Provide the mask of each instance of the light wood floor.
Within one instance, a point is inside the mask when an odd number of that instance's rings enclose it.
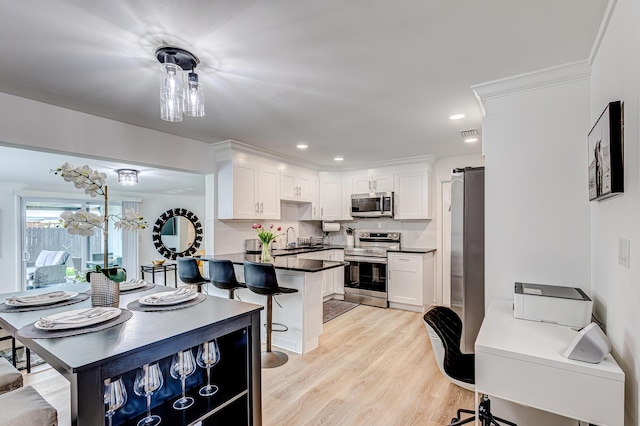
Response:
[[[263,424],[267,426],[294,425],[403,425],[440,426],[448,424],[458,407],[473,408],[474,394],[449,383],[439,371],[433,357],[427,333],[419,313],[360,306],[323,325],[319,348],[305,355],[290,354],[289,363],[275,369],[263,369]],[[25,383],[33,385],[48,401],[58,409],[61,426],[70,425],[68,393],[69,386],[66,380],[51,368],[40,368],[25,377]]]

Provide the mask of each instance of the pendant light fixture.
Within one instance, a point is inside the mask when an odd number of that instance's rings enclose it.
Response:
[[[123,186],[136,186],[138,183],[138,175],[139,171],[132,169],[120,169],[115,171],[118,173],[118,182]]]
[[[196,56],[183,49],[165,46],[156,50],[156,56],[161,65],[160,95],[161,109],[161,120],[173,122],[179,122],[183,120],[183,113],[195,117],[201,117],[205,115],[204,104],[205,106],[204,91],[202,85],[199,81],[195,68],[200,62]],[[184,71],[189,71],[186,86],[184,82]]]

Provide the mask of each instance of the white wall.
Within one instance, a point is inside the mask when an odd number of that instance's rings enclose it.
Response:
[[[640,3],[635,0],[618,0],[599,49],[593,59],[591,82],[590,123],[594,124],[608,102],[619,100],[624,101],[624,194],[607,200],[591,203],[591,259],[592,291],[596,313],[606,322],[607,334],[614,344],[614,355],[625,372],[626,378],[626,391],[625,400],[627,408],[626,425],[637,425],[640,418],[639,410],[640,352],[640,311],[638,307],[640,299],[640,253],[637,249],[640,242],[640,154],[638,121],[639,116],[640,46]],[[618,264],[617,257],[618,240],[622,238],[631,240],[630,269]]]
[[[514,282],[524,282],[579,287],[590,294],[589,209],[587,186],[587,158],[586,135],[589,129],[589,82],[585,79],[498,97],[485,101],[486,116],[483,123],[483,135],[485,158],[485,226],[486,249],[485,298],[486,305],[494,298],[512,299]]]
[[[6,94],[0,92],[0,144],[24,148],[81,156],[130,162],[132,158],[139,164],[180,170],[213,173],[215,169],[215,156],[212,148],[208,144],[94,116]],[[13,192],[22,188],[20,183],[3,182],[0,186],[0,267],[4,274],[0,286],[0,292],[20,290],[20,265],[18,216],[19,212]],[[147,250],[141,253],[141,261],[154,257]],[[143,213],[145,217],[153,217],[154,222],[157,215]],[[204,199],[202,206],[197,205],[204,217]],[[178,206],[170,201],[167,208]],[[168,200],[175,200],[176,196],[168,196]],[[157,203],[162,203],[163,197],[158,197]],[[145,234],[151,240],[150,231]],[[78,190],[69,189],[77,195]],[[44,182],[41,191],[46,190]]]
[[[590,230],[587,173],[587,153],[586,136],[590,128],[589,115],[589,81],[586,74],[578,74],[566,80],[566,70],[555,69],[487,85],[477,90],[482,92],[486,115],[483,122],[483,136],[485,164],[485,301],[487,305],[493,299],[513,299],[514,281],[578,287],[590,294]],[[573,420],[502,402],[500,414],[522,426],[533,425],[576,425]],[[569,74],[583,66],[571,67]],[[554,80],[557,75],[564,76],[558,81]]]

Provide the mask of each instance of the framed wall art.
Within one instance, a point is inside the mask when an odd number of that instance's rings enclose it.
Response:
[[[608,104],[589,133],[588,137],[589,153],[589,201],[601,200],[622,193],[624,189],[623,165],[624,161],[623,120],[623,105],[621,101],[615,101]]]

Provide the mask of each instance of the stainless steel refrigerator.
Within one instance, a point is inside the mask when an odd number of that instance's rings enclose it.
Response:
[[[468,167],[463,169],[454,169],[452,173],[451,190],[451,301],[452,309],[460,315],[463,323],[463,332],[461,340],[461,347],[463,352],[470,353],[474,352],[474,343],[484,316],[484,167],[472,168]]]

